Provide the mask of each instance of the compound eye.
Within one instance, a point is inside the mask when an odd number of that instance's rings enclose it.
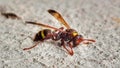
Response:
[[[76,40],[76,45],[79,45],[83,40],[83,38],[80,38]]]
[[[83,37],[80,35],[76,36],[74,43],[75,41],[75,43],[73,44],[78,45],[83,41]]]

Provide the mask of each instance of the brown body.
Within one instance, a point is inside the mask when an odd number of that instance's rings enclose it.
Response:
[[[73,44],[72,47],[76,47],[79,43],[76,41],[80,38],[82,42],[83,38],[82,40],[83,37],[81,35],[77,35],[79,34],[73,29],[66,29],[65,31],[61,31],[57,32],[56,31],[52,31],[49,29],[45,29],[40,31],[35,35],[34,41],[36,42],[41,41],[43,41],[49,39],[51,39],[55,41],[61,40],[62,43],[61,44],[63,44],[63,41],[66,42],[72,43]],[[62,46],[63,45],[61,45],[61,46]]]
[[[61,42],[60,46],[62,46],[67,50],[70,55],[73,55],[74,53],[72,49],[72,48],[77,46],[78,45],[82,42],[86,44],[90,43],[91,42],[95,42],[95,40],[89,39],[84,39],[81,34],[80,36],[77,31],[73,29],[70,28],[70,27],[62,17],[59,13],[54,10],[50,10],[52,9],[48,10],[48,12],[52,15],[66,27],[67,29],[62,28],[64,27],[58,28],[57,28],[47,25],[40,23],[33,22],[27,21],[25,22],[27,23],[41,26],[49,28],[54,29],[53,31],[49,29],[45,29],[38,32],[35,36],[34,41],[36,42],[40,42],[38,41],[42,42],[42,41],[50,39],[56,41],[60,40]],[[24,50],[28,50],[36,46],[38,43],[33,46],[28,48],[24,48]]]
[[[53,37],[48,35],[52,35],[52,31],[49,29],[45,29],[40,31],[35,35],[34,41],[36,42],[39,41],[44,41],[45,39],[49,39]]]

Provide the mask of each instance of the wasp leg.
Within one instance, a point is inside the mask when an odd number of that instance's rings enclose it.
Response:
[[[62,44],[61,44],[68,52],[71,56],[74,54],[73,49],[72,51],[72,47],[70,43],[68,43],[70,48],[70,50],[67,48],[64,42],[64,40],[61,40]]]
[[[30,47],[22,49],[24,50],[28,50],[33,48],[39,44],[41,42],[37,42],[36,44]]]
[[[91,39],[83,39],[84,43],[83,41],[83,44],[90,44],[91,42],[95,42],[95,40]]]
[[[69,46],[71,50],[70,52],[69,52],[71,56],[74,54],[73,49],[71,48],[73,48],[70,42],[68,42]]]
[[[52,40],[56,41],[59,40],[62,32],[57,30],[56,29],[53,33],[52,38]],[[61,30],[62,30],[65,28],[63,27],[58,28]]]
[[[56,41],[60,39],[60,36],[62,32],[55,33],[55,31],[52,36],[52,40]]]

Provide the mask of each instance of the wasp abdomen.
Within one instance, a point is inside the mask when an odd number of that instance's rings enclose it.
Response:
[[[47,39],[48,34],[51,34],[51,30],[47,29],[46,29],[39,31],[35,36],[34,41],[43,41],[46,37]]]

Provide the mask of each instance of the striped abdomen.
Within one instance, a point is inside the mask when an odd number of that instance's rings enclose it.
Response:
[[[36,35],[34,39],[34,41],[43,41],[46,37],[47,39],[48,34],[51,34],[51,30],[47,29],[46,29],[39,31]]]

